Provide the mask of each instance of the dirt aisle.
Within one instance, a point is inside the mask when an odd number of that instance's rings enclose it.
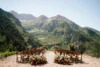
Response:
[[[48,51],[47,51],[45,55],[47,59],[48,63],[40,66],[41,65],[33,66],[29,64],[30,63],[24,64],[18,63],[20,64],[16,63],[16,56],[15,55],[11,56],[8,57],[3,60],[3,63],[0,59],[0,67],[100,67],[100,59],[99,59],[85,55],[83,57],[83,61],[86,63],[82,64],[78,64],[68,65],[62,65],[54,63],[54,59],[55,55],[54,52]]]

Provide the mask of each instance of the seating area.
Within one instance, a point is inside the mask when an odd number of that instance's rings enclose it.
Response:
[[[46,50],[46,46],[43,46],[43,47],[35,49],[33,49],[21,52],[17,52],[16,55],[16,62],[21,63],[30,63],[32,65],[46,64],[47,62],[47,60],[44,54],[45,54]],[[81,63],[82,61],[82,56],[80,52],[76,51],[72,51],[63,49],[59,49],[58,47],[54,47],[55,58],[54,61],[56,63],[66,65],[70,65],[74,63]]]
[[[82,61],[82,57],[80,52],[67,50],[61,49],[56,48],[58,47],[54,47],[55,51],[55,55],[56,53],[55,57],[54,62],[60,64],[62,64],[66,65],[66,64],[70,65],[74,63],[81,63]]]
[[[47,63],[47,60],[44,55],[46,47],[45,46],[40,48],[24,51],[22,52],[17,52],[16,55],[16,62],[21,63],[30,63],[32,65],[44,64]]]

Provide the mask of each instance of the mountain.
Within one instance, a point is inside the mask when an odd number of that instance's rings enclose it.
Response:
[[[20,51],[24,50],[30,45],[34,48],[42,46],[41,45],[36,38],[32,37],[32,35],[26,32],[23,28],[20,21],[13,15],[10,13],[5,11],[0,8],[0,52],[9,51]]]
[[[18,13],[14,11],[10,11],[10,13],[14,15],[17,19],[22,20],[32,20],[36,19],[36,17],[30,14],[18,14]]]
[[[75,47],[79,47],[80,45],[84,45],[84,46],[86,49],[87,51],[85,52],[94,56],[100,56],[100,32],[94,29],[86,27],[82,27],[78,25],[72,21],[63,16],[59,15],[56,16],[55,16],[48,18],[44,19],[44,21],[39,19],[37,19],[37,21],[32,22],[34,23],[33,25],[28,23],[28,26],[26,27],[27,26],[22,26],[26,29],[27,28],[31,28],[30,27],[32,28],[27,30],[27,31],[36,37],[38,37],[38,38],[41,42],[42,44],[46,45],[50,48],[52,46],[56,45],[62,48],[69,49],[69,45],[74,45]],[[36,22],[38,21],[41,23]]]
[[[65,20],[70,21],[70,20],[65,17],[60,15],[57,15],[52,17],[49,19],[54,20],[64,20],[67,21]]]

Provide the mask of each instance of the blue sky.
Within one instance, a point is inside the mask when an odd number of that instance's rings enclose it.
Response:
[[[91,27],[100,31],[100,0],[0,0],[0,8],[1,8],[7,11],[13,10],[18,12],[19,13],[26,13],[33,14],[35,16],[45,15],[49,17],[54,16],[59,14],[64,16],[73,21],[79,25],[83,27],[85,26],[87,27]]]

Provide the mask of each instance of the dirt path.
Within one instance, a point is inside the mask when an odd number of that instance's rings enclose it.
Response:
[[[0,59],[0,67],[100,67],[100,59],[99,59],[85,55],[83,57],[83,61],[86,63],[80,64],[67,65],[63,65],[57,64],[53,62],[54,60],[54,58],[55,54],[53,52],[50,51],[46,52],[45,56],[46,56],[48,63],[44,65],[39,66],[41,65],[33,66],[29,64],[30,63],[24,64],[18,63],[20,64],[16,63],[16,56],[15,55],[11,56],[8,57],[3,60],[3,63]]]

